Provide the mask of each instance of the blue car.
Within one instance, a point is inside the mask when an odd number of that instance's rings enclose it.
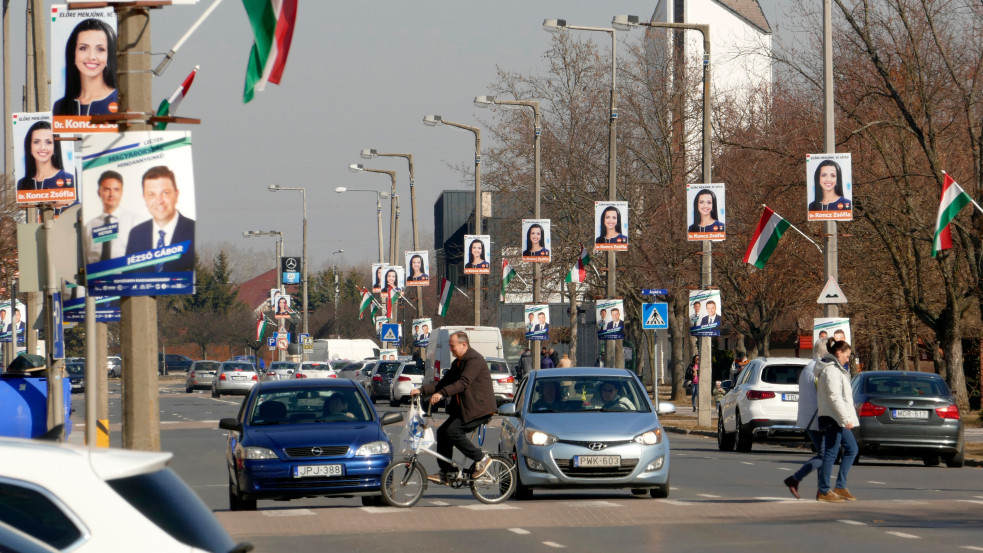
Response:
[[[502,405],[498,414],[505,415],[498,452],[515,457],[519,477],[514,498],[531,499],[534,489],[627,488],[634,494],[662,498],[668,497],[670,458],[669,442],[644,387],[636,375],[626,370],[591,367],[576,367],[535,371],[526,375],[515,394],[515,402]],[[664,402],[659,406],[662,413],[675,412],[675,406]]]
[[[402,421],[402,413],[390,413],[380,418],[362,386],[346,379],[304,379],[261,382],[254,386],[244,401],[237,417],[220,419],[219,427],[229,431],[226,455],[229,475],[229,501],[231,510],[255,510],[259,499],[285,500],[319,496],[361,496],[364,505],[381,504],[380,477],[392,459],[392,444],[381,426]]]

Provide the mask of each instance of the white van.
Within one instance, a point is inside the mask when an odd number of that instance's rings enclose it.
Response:
[[[342,359],[356,361],[368,358],[378,357],[380,349],[378,344],[370,339],[318,339],[313,341],[313,351],[308,357],[309,361],[327,362]]]
[[[500,329],[496,327],[480,326],[444,326],[433,330],[430,337],[425,365],[424,382],[435,382],[439,380],[443,370],[449,369],[454,358],[449,349],[449,339],[452,334],[462,331],[468,334],[470,346],[486,358],[500,358],[504,357],[503,341]]]

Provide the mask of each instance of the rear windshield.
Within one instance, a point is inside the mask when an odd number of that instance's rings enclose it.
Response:
[[[407,375],[417,375],[422,376],[424,373],[424,367],[416,364],[417,363],[410,363],[405,366],[402,371],[402,374]]]
[[[791,365],[771,364],[764,367],[761,376],[761,381],[767,383],[783,385],[797,385],[799,380],[799,376],[805,365]]]
[[[84,376],[84,365],[76,363],[69,363],[65,365],[66,372],[70,375],[75,376]]]
[[[204,370],[218,370],[220,364],[216,362],[206,363],[199,362],[194,365],[194,369],[199,371]]]
[[[275,362],[270,365],[270,370],[296,370],[298,364],[291,362]]]
[[[246,371],[255,372],[254,365],[247,363],[224,363],[224,371]]]
[[[181,479],[168,468],[156,472],[118,479],[108,480],[107,484],[138,511],[148,518],[178,541],[192,547],[215,553],[226,553],[236,546],[234,542],[209,509]]]
[[[401,363],[397,362],[387,362],[379,365],[377,372],[385,374],[390,377],[394,375],[396,371],[399,367]]]
[[[505,363],[497,362],[488,362],[489,369],[492,374],[510,374],[510,371]]]
[[[901,375],[886,375],[884,376],[872,376],[866,379],[865,392],[872,395],[919,396],[942,396],[946,397],[950,395],[948,388],[942,379],[923,376]]]

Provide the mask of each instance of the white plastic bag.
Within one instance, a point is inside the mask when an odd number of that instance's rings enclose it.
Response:
[[[399,453],[407,455],[416,453],[423,449],[427,449],[431,447],[435,444],[435,440],[433,430],[428,427],[424,427],[424,413],[417,398],[411,404],[399,441]]]

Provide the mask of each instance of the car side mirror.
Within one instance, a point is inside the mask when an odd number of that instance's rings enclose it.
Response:
[[[658,405],[657,413],[660,415],[668,415],[676,413],[676,408],[675,404],[670,402],[664,401],[660,401]]]
[[[517,416],[516,407],[515,403],[506,403],[501,405],[498,409],[498,414],[504,416]]]
[[[232,431],[241,431],[241,426],[236,418],[222,418],[219,422],[219,428]]]
[[[387,412],[381,419],[381,425],[384,426],[396,423],[403,422],[403,414],[399,412]]]

